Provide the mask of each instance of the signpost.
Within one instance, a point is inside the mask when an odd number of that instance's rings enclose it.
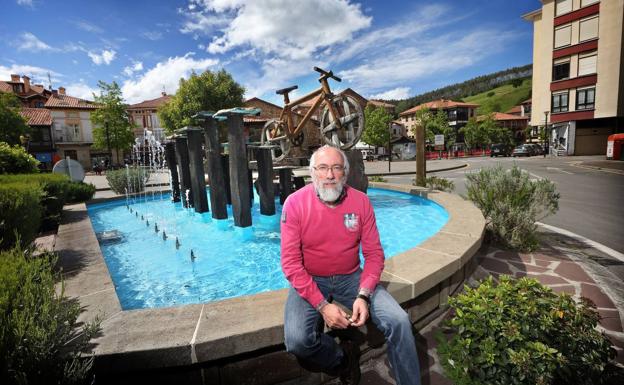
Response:
[[[434,140],[434,146],[435,150],[439,151],[439,159],[441,159],[441,152],[444,148],[444,135],[440,134],[436,134]]]

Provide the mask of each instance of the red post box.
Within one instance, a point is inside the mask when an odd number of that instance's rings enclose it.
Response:
[[[618,134],[613,134],[608,137],[607,148],[607,152],[606,157],[610,160],[624,160],[624,133],[620,133]]]

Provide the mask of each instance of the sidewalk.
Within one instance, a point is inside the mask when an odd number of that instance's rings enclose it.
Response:
[[[596,305],[601,317],[599,327],[608,336],[618,353],[615,361],[624,366],[624,333],[623,329],[624,311],[624,282],[604,282],[611,278],[609,272],[598,264],[591,261],[606,255],[600,251],[569,237],[540,228],[542,239],[542,246],[533,253],[521,253],[483,246],[475,257],[480,260],[479,265],[467,283],[474,285],[491,274],[495,278],[502,274],[512,275],[517,278],[527,276],[538,280],[555,291],[568,293],[578,300],[582,297],[590,298]],[[437,343],[434,337],[444,319],[449,316],[447,311],[416,334],[423,385],[452,385],[451,381],[444,377],[442,368],[436,349]],[[392,377],[386,354],[382,352],[380,355],[362,364],[362,385],[391,385],[395,383]],[[339,385],[339,381],[335,379],[328,382],[329,385]]]

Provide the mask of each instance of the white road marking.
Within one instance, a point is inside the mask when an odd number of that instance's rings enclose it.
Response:
[[[560,169],[562,168],[554,167],[545,167],[549,170],[554,170],[568,174],[573,175],[574,173],[564,170]]]
[[[571,237],[583,242],[600,251],[612,257],[624,262],[624,254],[621,253],[606,246],[582,236],[561,228],[539,222],[536,222],[536,224],[545,228],[552,231]]]

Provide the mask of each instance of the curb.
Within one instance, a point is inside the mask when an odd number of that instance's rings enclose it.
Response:
[[[411,175],[416,173],[416,170],[412,171],[404,172],[392,172],[370,173],[366,173],[367,176],[383,176],[406,175]],[[456,166],[438,169],[432,170],[427,170],[426,173],[433,173],[446,171],[458,169],[467,167],[469,163],[465,163],[460,165]]]
[[[624,170],[615,169],[596,166],[588,165],[581,161],[576,161],[578,162],[571,162],[570,165],[580,168],[584,169],[600,171],[611,173],[619,175],[624,175]]]
[[[624,262],[624,254],[617,251],[599,243],[577,234],[567,230],[543,223],[537,221],[536,224],[548,230],[573,238],[582,242],[608,255],[613,258],[617,259]]]

